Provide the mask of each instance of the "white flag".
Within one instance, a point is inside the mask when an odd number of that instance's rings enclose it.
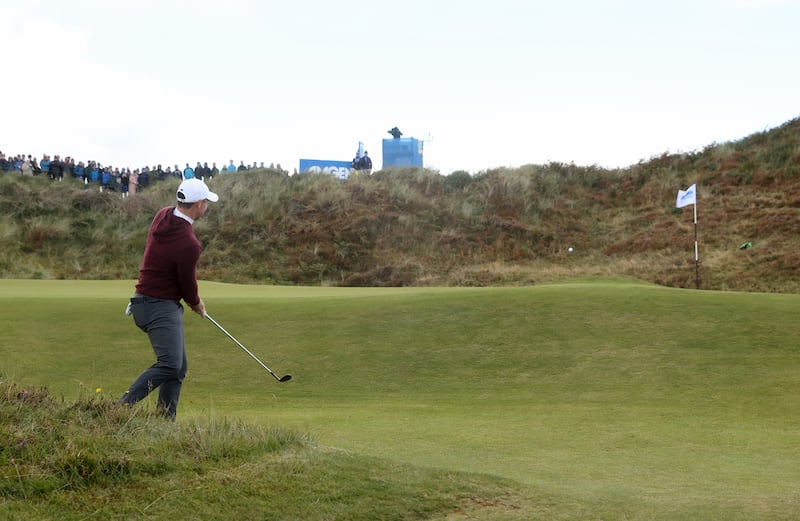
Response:
[[[692,184],[686,191],[682,190],[678,191],[676,206],[678,208],[694,204],[696,205],[696,184]]]

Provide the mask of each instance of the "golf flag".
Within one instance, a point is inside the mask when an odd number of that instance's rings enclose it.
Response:
[[[677,195],[676,206],[678,208],[682,208],[689,205],[694,205],[694,217],[695,261],[695,279],[697,290],[700,286],[699,269],[699,253],[697,227],[697,209],[696,184],[692,184],[687,190],[679,190]]]
[[[696,184],[692,184],[686,191],[682,190],[678,191],[676,206],[677,208],[681,208],[692,204],[696,205]]]

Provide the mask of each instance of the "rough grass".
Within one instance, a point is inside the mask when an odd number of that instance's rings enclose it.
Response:
[[[620,170],[556,163],[441,175],[433,171],[405,169],[378,172],[341,183],[329,175],[287,175],[268,169],[218,176],[211,182],[222,199],[196,228],[205,250],[200,273],[209,280],[246,283],[359,286],[460,286],[518,285],[600,274],[631,277],[673,287],[695,287],[694,238],[691,208],[675,209],[676,191],[697,183],[700,287],[707,289],[800,293],[795,267],[800,244],[795,223],[800,196],[800,119],[771,130],[688,154],[665,154]],[[46,179],[26,178],[0,175],[0,274],[3,278],[82,279],[135,278],[148,224],[157,207],[172,203],[177,180],[157,182],[142,194],[124,200],[114,193],[98,193],[81,183],[59,182],[60,198],[44,197],[54,189]],[[737,247],[749,241],[754,247],[744,252]],[[566,255],[569,246],[575,247],[575,255]]]
[[[450,513],[485,511],[491,517],[495,505],[504,503],[503,519],[527,503],[512,483],[462,474],[424,470],[315,446],[307,436],[278,428],[269,428],[227,420],[170,424],[152,410],[117,405],[106,397],[85,395],[74,402],[56,399],[46,389],[23,387],[4,378],[0,380],[0,515],[8,520],[69,519],[419,519],[443,518]]]

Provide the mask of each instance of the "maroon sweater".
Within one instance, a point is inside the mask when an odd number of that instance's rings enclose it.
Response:
[[[152,297],[178,301],[182,299],[192,307],[200,302],[196,277],[196,268],[201,252],[201,246],[190,223],[184,219],[173,215],[174,206],[159,209],[152,222],[149,231],[138,282],[135,288],[137,293]]]

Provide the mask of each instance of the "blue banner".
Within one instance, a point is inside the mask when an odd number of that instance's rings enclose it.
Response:
[[[322,160],[308,159],[300,159],[300,164],[299,173],[325,173],[333,175],[340,179],[347,179],[351,173],[351,161]]]

